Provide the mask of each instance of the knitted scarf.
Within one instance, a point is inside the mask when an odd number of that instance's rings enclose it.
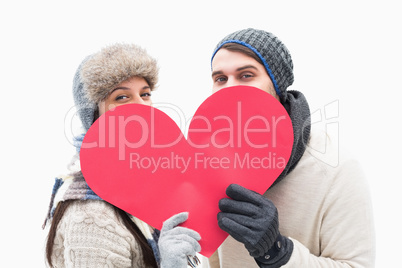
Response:
[[[309,106],[305,97],[301,92],[294,90],[290,90],[288,91],[282,92],[281,98],[281,102],[284,107],[288,113],[292,122],[293,129],[294,135],[294,140],[291,155],[287,164],[284,170],[272,185],[271,188],[284,178],[294,169],[304,153],[308,142],[310,138],[311,124],[311,119]]]

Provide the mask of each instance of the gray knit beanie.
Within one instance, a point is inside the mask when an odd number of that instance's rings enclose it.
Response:
[[[262,61],[266,70],[274,85],[277,94],[283,99],[285,96],[287,87],[291,85],[294,81],[293,70],[293,65],[290,53],[283,43],[275,36],[271,33],[261,30],[250,28],[231,33],[220,41],[214,51],[211,62],[219,49],[226,43],[238,43],[252,50]]]
[[[83,125],[86,131],[90,128],[94,120],[94,114],[97,109],[98,104],[106,99],[115,86],[126,80],[135,76],[141,77],[145,79],[153,91],[158,81],[158,73],[159,69],[156,60],[148,55],[146,51],[140,47],[132,44],[116,44],[104,48],[100,51],[85,58],[79,66],[75,74],[73,82],[73,93],[74,101]]]

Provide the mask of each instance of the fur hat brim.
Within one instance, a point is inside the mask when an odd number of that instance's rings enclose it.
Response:
[[[158,81],[158,73],[159,69],[156,60],[148,55],[146,51],[140,47],[132,44],[115,44],[102,49],[101,51],[91,56],[83,65],[81,71],[81,80],[84,86],[84,89],[89,99],[97,104],[106,99],[111,91],[119,84],[124,81],[135,76],[144,78],[147,82],[152,90],[155,88]]]

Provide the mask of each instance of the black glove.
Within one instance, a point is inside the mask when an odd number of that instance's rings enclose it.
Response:
[[[270,200],[255,192],[236,184],[232,184],[227,187],[226,194],[233,199],[225,198],[221,199],[219,203],[220,212],[218,214],[218,223],[221,229],[229,233],[236,240],[244,244],[251,256],[255,258],[257,263],[262,267],[279,267],[287,263],[293,250],[293,244],[291,240],[280,235],[279,230],[278,213],[276,207]]]

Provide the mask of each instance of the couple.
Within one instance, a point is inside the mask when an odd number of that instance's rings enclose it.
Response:
[[[232,33],[219,42],[212,56],[212,67],[213,93],[228,86],[243,85],[254,86],[274,96],[285,108],[290,116],[294,130],[294,143],[291,156],[285,170],[263,196],[234,183],[225,190],[228,197],[219,201],[220,211],[217,216],[219,226],[230,235],[214,254],[208,259],[195,256],[201,250],[198,241],[202,238],[193,230],[177,226],[191,216],[184,212],[167,219],[159,232],[118,208],[100,199],[87,185],[78,164],[73,167],[70,175],[56,179],[51,201],[48,218],[51,222],[46,249],[46,259],[51,267],[161,267],[165,268],[204,267],[374,267],[374,229],[369,191],[364,177],[357,163],[349,157],[342,158],[336,168],[322,162],[311,154],[309,147],[317,148],[320,144],[327,144],[328,153],[339,148],[331,148],[329,142],[310,130],[310,113],[308,103],[301,92],[286,90],[293,82],[293,64],[288,50],[280,40],[269,32],[249,28]],[[83,60],[76,73],[73,86],[74,99],[84,127],[87,131],[97,118],[113,107],[129,103],[152,104],[151,93],[158,81],[158,69],[156,61],[143,50],[135,45],[124,45],[118,44],[107,47]]]

